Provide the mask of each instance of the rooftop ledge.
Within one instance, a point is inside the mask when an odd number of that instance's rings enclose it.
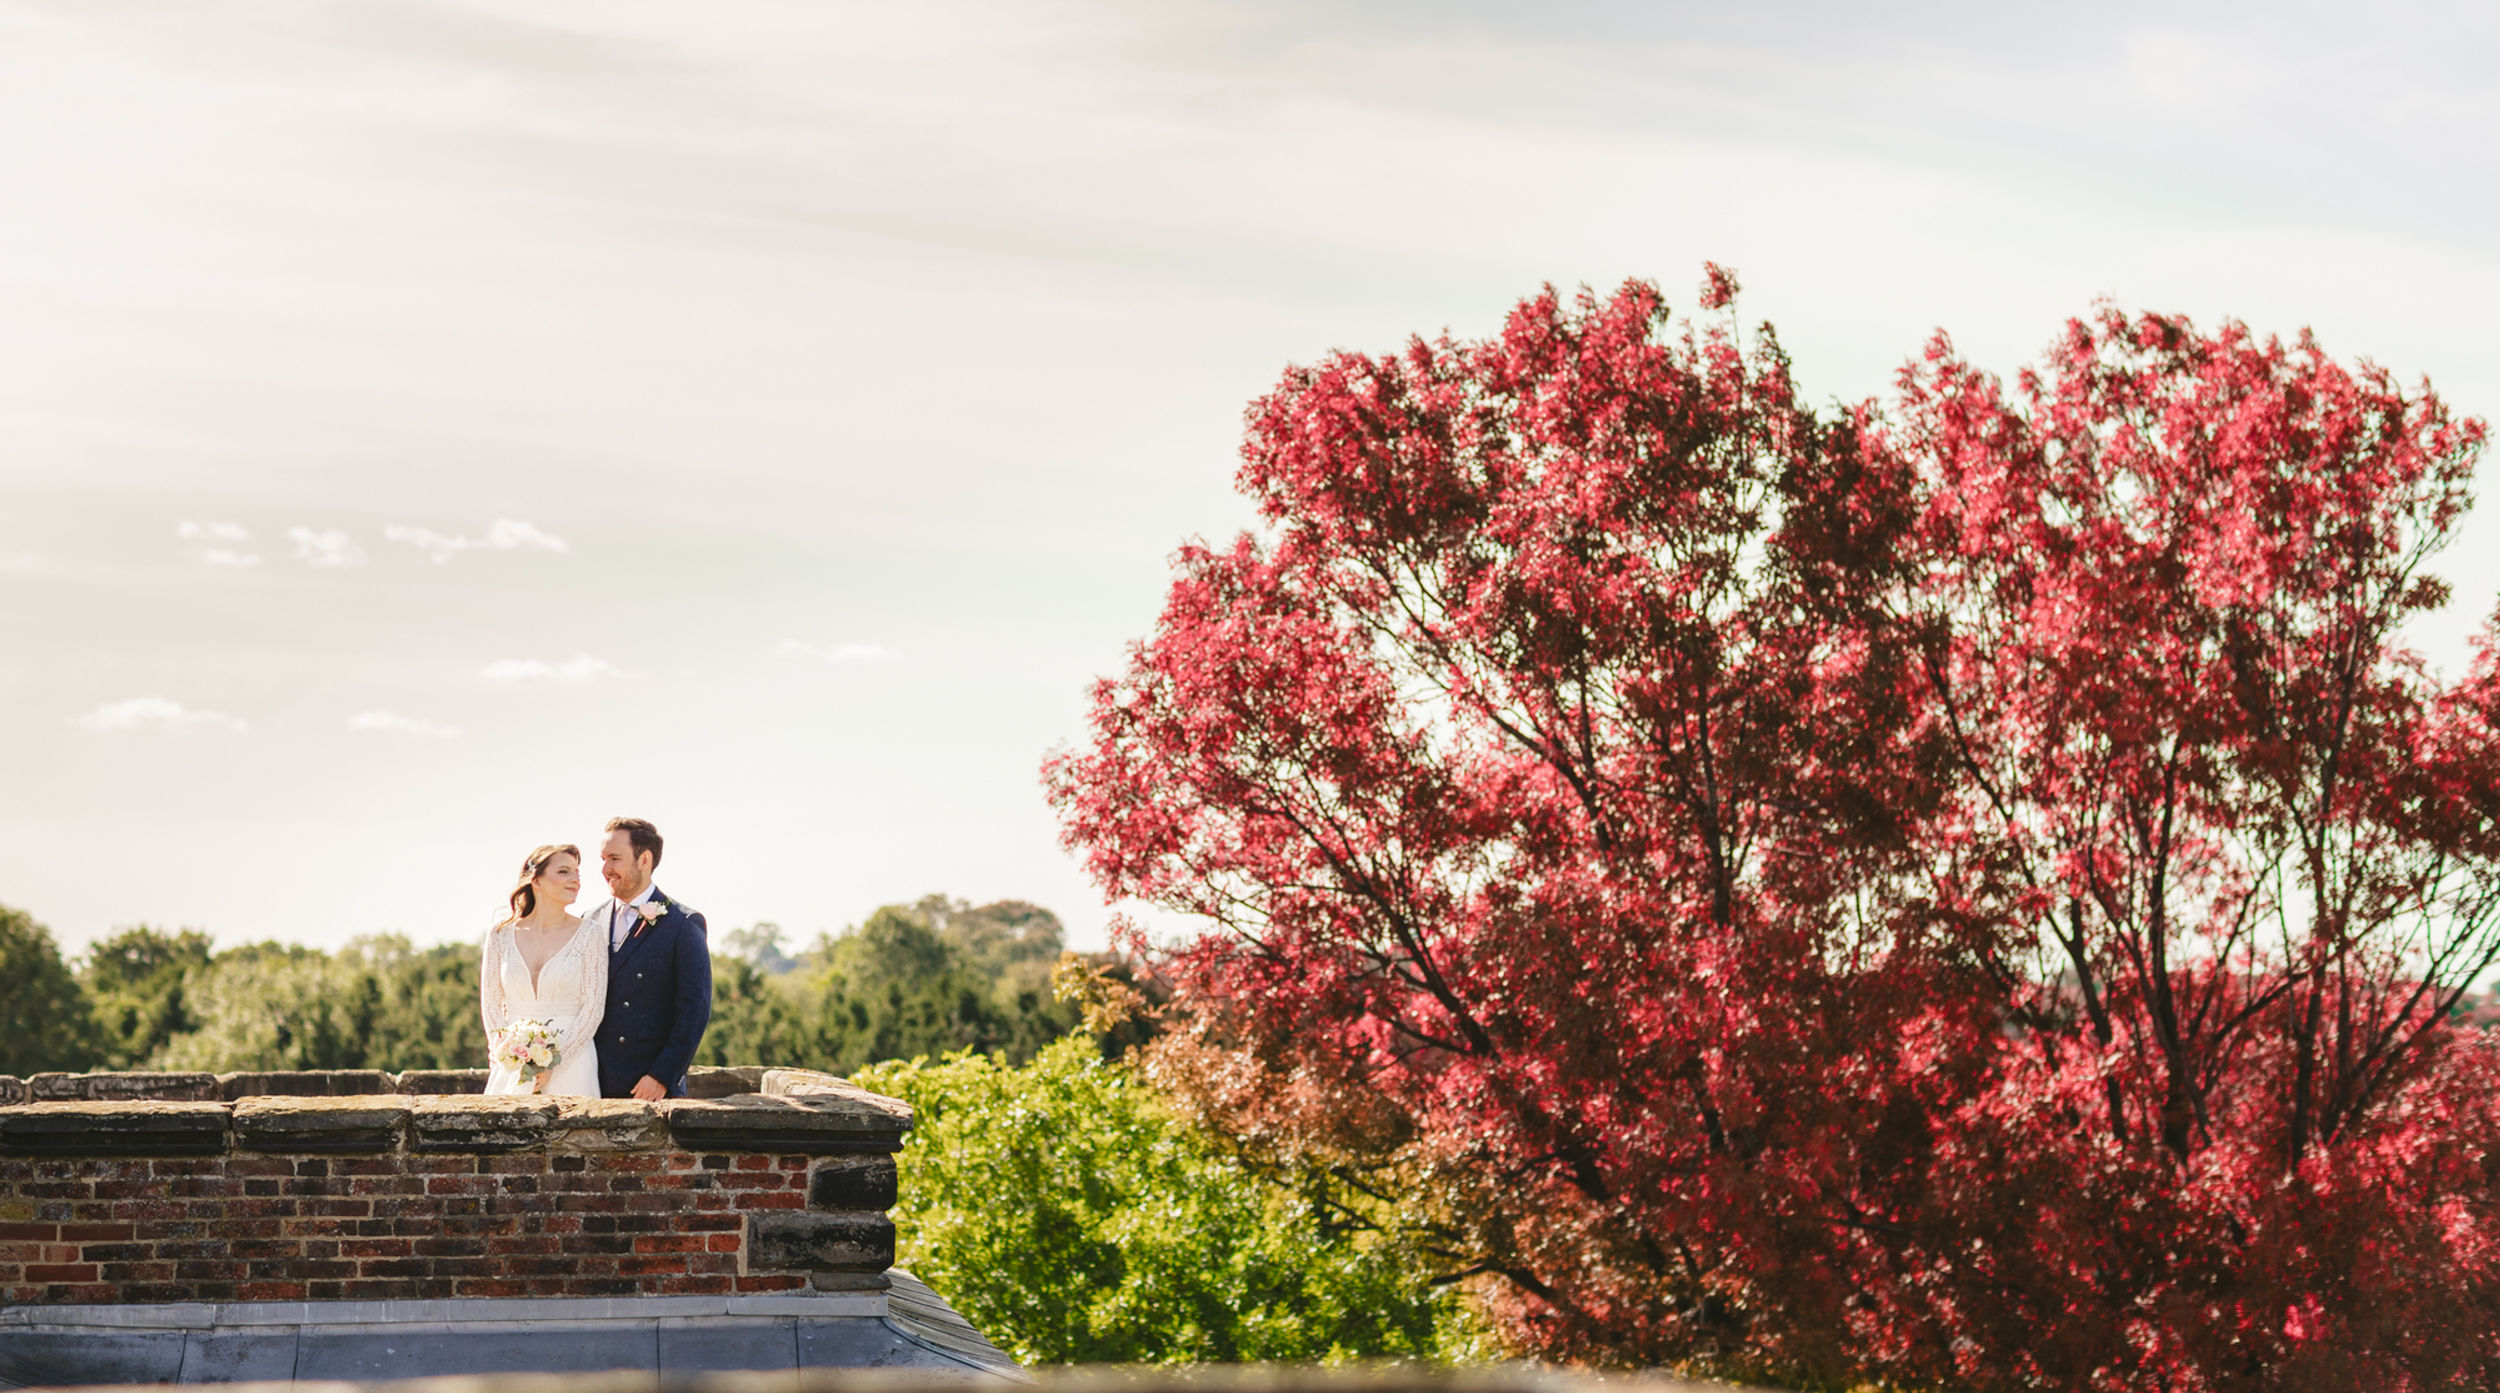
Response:
[[[910,1106],[816,1071],[753,1067],[694,1071],[686,1098],[647,1103],[631,1099],[481,1095],[483,1071],[49,1074],[22,1081],[0,1075],[0,1156],[207,1156],[234,1151],[286,1154],[342,1154],[396,1152],[486,1153],[547,1150],[583,1153],[653,1150],[794,1154],[891,1153],[913,1121]]]

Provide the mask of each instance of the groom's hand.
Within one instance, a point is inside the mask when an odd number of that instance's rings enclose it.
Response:
[[[659,1101],[667,1096],[666,1086],[646,1074],[632,1087],[631,1096],[642,1101]]]

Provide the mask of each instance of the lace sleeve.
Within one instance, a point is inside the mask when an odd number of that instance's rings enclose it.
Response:
[[[582,966],[576,977],[578,985],[568,1025],[559,1035],[558,1048],[565,1059],[578,1058],[578,1052],[590,1047],[602,1022],[607,991],[609,953],[602,933],[597,940],[581,943]],[[600,933],[585,918],[575,935],[591,935]]]
[[[498,929],[489,929],[480,959],[480,991],[481,1013],[490,1048],[508,1024],[508,1011],[502,975],[504,938]]]

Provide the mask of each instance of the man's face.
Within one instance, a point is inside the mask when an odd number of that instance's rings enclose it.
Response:
[[[630,834],[620,829],[609,833],[602,847],[601,862],[602,874],[612,892],[620,898],[628,898],[642,889],[649,879],[650,861],[648,854],[637,854],[632,847]]]

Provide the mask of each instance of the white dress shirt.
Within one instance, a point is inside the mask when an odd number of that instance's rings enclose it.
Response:
[[[609,913],[609,929],[612,953],[620,949],[633,926],[639,922],[639,916],[629,911],[649,901],[656,892],[656,882],[648,883],[631,901],[619,901],[611,897]]]

